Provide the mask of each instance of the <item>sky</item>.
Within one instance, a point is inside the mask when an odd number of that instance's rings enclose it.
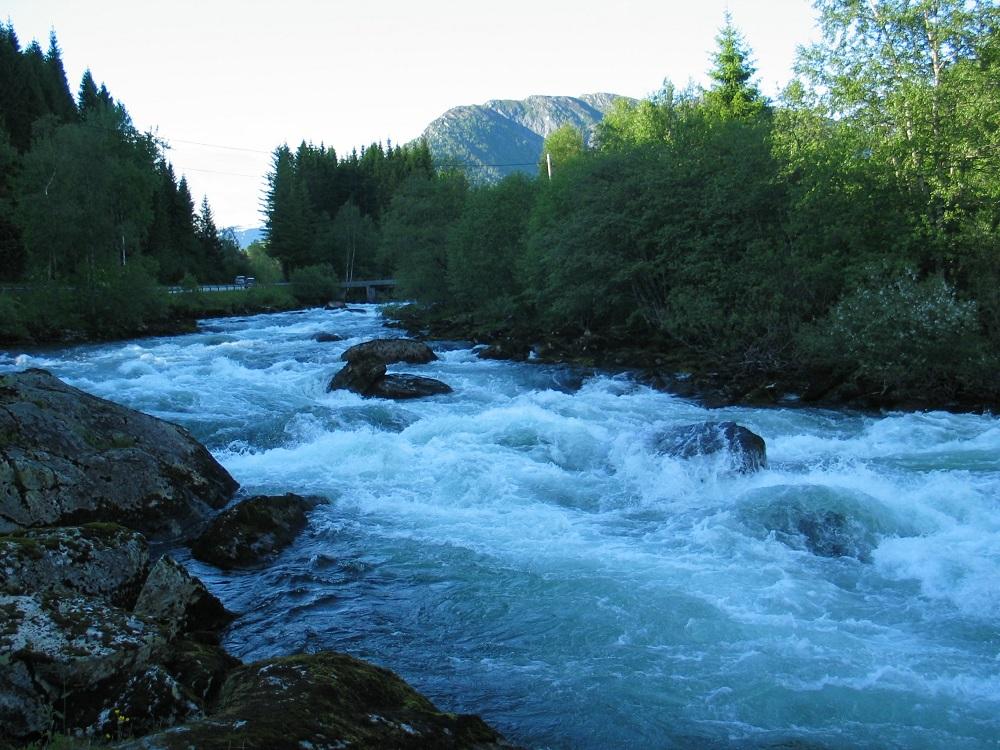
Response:
[[[689,82],[705,84],[716,37],[728,9],[752,52],[761,89],[772,97],[790,80],[797,46],[817,39],[810,0],[607,0],[599,5],[563,0],[507,0],[491,3],[445,0],[172,0],[163,3],[138,0],[6,0],[0,11],[12,23],[23,47],[35,38],[47,49],[49,32],[56,31],[71,89],[75,93],[86,68],[127,108],[138,129],[154,132],[169,144],[168,158],[187,179],[197,205],[206,194],[218,226],[260,227],[263,195],[273,150],[282,143],[321,142],[343,154],[372,142],[407,143],[449,108],[501,98],[521,99],[533,94],[562,95],[608,92],[640,98],[659,90],[665,78],[682,87]]]

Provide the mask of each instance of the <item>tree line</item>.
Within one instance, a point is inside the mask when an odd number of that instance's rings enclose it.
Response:
[[[545,141],[554,168],[550,181],[544,154],[540,180],[516,175],[495,186],[473,187],[457,172],[409,175],[380,214],[377,256],[393,270],[402,295],[422,303],[427,317],[487,339],[557,342],[575,352],[644,350],[696,368],[761,379],[795,371],[891,399],[997,397],[996,368],[1000,358],[1000,19],[994,3],[969,0],[816,0],[823,40],[799,53],[797,76],[774,102],[764,98],[755,84],[751,52],[728,16],[717,40],[708,89],[669,86],[645,101],[620,101],[601,123],[594,148],[584,149],[582,135],[561,128]]]
[[[220,282],[251,271],[233,236],[218,229],[206,197],[197,211],[185,178],[178,179],[165,155],[165,146],[152,134],[138,131],[125,107],[86,70],[75,95],[70,90],[55,32],[50,35],[47,52],[35,40],[22,49],[12,24],[0,24],[0,283],[28,284],[43,291],[33,299],[4,297],[1,301],[7,320],[18,318],[44,337],[46,328],[62,325],[90,328],[104,325],[113,330],[118,321],[143,318],[149,306],[158,306],[154,291],[158,285],[187,281]]]
[[[279,261],[286,277],[305,274],[333,277],[348,281],[379,276],[388,271],[378,252],[381,218],[399,187],[409,178],[430,179],[434,174],[433,161],[427,143],[422,141],[412,145],[396,146],[375,143],[360,151],[354,150],[345,158],[338,158],[334,149],[303,142],[294,152],[285,144],[275,150],[265,200],[267,248],[270,256]]]

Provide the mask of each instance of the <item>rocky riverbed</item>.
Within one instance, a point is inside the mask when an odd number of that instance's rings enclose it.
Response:
[[[305,527],[308,512],[328,500],[295,495],[239,497],[237,482],[185,429],[73,389],[43,369],[0,375],[0,643],[0,746],[18,747],[68,736],[125,748],[302,748],[306,747],[485,748],[512,747],[478,717],[444,713],[390,671],[337,652],[294,654],[243,665],[220,646],[221,634],[240,614],[229,612],[201,581],[168,554],[154,559],[153,549],[166,543],[191,545],[195,556],[223,568],[264,566]]]

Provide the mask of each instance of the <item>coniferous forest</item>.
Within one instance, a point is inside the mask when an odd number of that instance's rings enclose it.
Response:
[[[586,150],[578,133],[555,131],[545,143],[554,167],[550,181],[543,157],[538,180],[516,175],[495,186],[471,187],[462,173],[416,170],[404,179],[388,203],[369,198],[360,215],[372,217],[372,228],[359,233],[373,263],[396,276],[400,296],[420,304],[406,313],[414,326],[495,343],[510,356],[525,356],[530,348],[545,356],[606,364],[616,362],[708,374],[726,382],[729,398],[775,398],[786,388],[818,398],[882,405],[906,403],[997,402],[1000,329],[1000,20],[995,3],[952,0],[863,3],[817,0],[823,41],[800,52],[798,75],[773,102],[756,87],[752,53],[728,18],[717,39],[708,89],[669,86],[637,105],[621,100],[599,127],[596,147]],[[284,169],[323,155],[301,150],[296,158],[279,150],[272,179],[270,225],[273,249],[289,265],[300,262],[287,247],[318,248],[342,218],[320,221],[311,235],[287,246],[278,208]]]

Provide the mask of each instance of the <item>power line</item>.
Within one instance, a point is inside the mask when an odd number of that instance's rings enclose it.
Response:
[[[144,133],[131,124],[138,134],[167,142],[165,147],[170,148],[171,142],[198,146],[208,148],[266,155],[271,155],[273,150],[266,150],[245,147],[241,147],[175,138],[165,135],[148,131]],[[538,166],[538,162],[506,163],[492,163],[450,162],[434,165],[436,169],[476,169],[499,168],[534,168]],[[180,168],[186,171],[260,179],[258,175],[252,175],[223,171],[193,168]],[[108,132],[120,133],[121,129],[80,121],[69,123],[61,123],[81,126],[86,128]],[[18,110],[25,114],[34,114],[25,110]]]
[[[256,179],[260,179],[264,177],[264,175],[253,175],[241,173],[236,173],[224,171],[202,169],[196,168],[184,167],[180,165],[176,165],[181,172],[195,172],[242,177]]]

